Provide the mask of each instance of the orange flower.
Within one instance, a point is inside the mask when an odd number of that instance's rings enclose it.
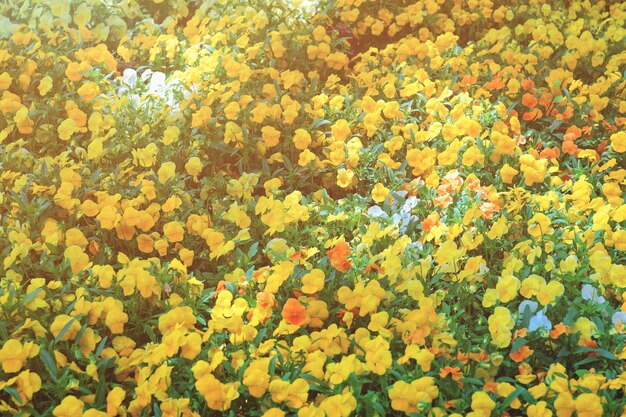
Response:
[[[573,141],[579,138],[582,134],[582,130],[576,126],[570,126],[567,130],[563,138],[565,140],[571,140]]]
[[[273,293],[267,291],[258,292],[256,296],[257,306],[265,310],[274,307],[276,303],[276,299]]]
[[[523,120],[527,121],[531,120],[535,120],[541,117],[542,117],[543,113],[542,114],[541,110],[535,108],[531,111],[523,113],[523,117],[522,115]]]
[[[569,327],[563,324],[564,323],[560,323],[556,325],[555,325],[553,330],[550,331],[550,336],[552,339],[556,339],[561,335],[569,331]]]
[[[579,150],[577,146],[574,142],[570,140],[567,140],[563,142],[562,148],[563,152],[564,152],[571,155],[577,155],[579,151]]]
[[[373,263],[371,263],[365,268],[363,272],[364,274],[368,274],[372,272],[376,272],[380,274],[382,274],[384,273],[384,269],[381,267]]]
[[[348,271],[353,264],[346,258],[351,252],[349,245],[345,242],[339,242],[334,248],[326,252],[332,266],[336,269],[342,272]]]
[[[285,304],[282,311],[282,316],[288,324],[298,325],[302,325],[306,318],[306,312],[305,308],[297,299],[293,298],[289,298]]]
[[[453,200],[451,196],[449,195],[443,195],[438,197],[433,200],[433,203],[435,207],[446,208],[452,204]]]
[[[516,330],[513,336],[513,340],[515,340],[519,337],[525,337],[527,334],[528,330],[527,328],[523,328],[523,329]]]
[[[440,370],[440,374],[441,378],[444,378],[449,375],[451,376],[453,380],[457,381],[461,379],[463,375],[462,371],[461,371],[459,366],[455,367],[445,366],[444,368]]]
[[[559,157],[560,153],[558,147],[550,147],[552,148],[547,148],[543,150],[540,154],[541,159],[542,158],[551,159],[555,159]]]
[[[435,226],[439,225],[440,223],[438,217],[435,215],[429,215],[422,223],[422,230],[426,232],[428,232]]]
[[[510,353],[510,356],[512,360],[518,363],[522,362],[523,361],[535,352],[526,345],[524,345],[519,349],[515,352]]]
[[[481,188],[480,181],[480,179],[473,175],[468,178],[467,179],[465,183],[466,187],[471,190],[476,192],[477,191]]]
[[[484,385],[483,390],[485,392],[495,393],[497,390],[497,384],[495,381],[491,381],[489,382],[488,382]]]

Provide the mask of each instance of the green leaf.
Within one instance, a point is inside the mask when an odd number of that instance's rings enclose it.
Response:
[[[256,242],[252,244],[248,251],[247,256],[249,259],[255,256],[258,251],[259,242]]]
[[[12,396],[16,402],[16,403],[21,404],[22,404],[22,400],[19,394],[15,388],[11,387],[5,387],[3,390]]]
[[[42,290],[43,292],[43,287],[39,287],[30,293],[25,296],[23,300],[23,304],[25,304],[29,302],[35,298]]]
[[[577,353],[596,353],[605,358],[611,360],[618,360],[618,359],[614,354],[607,350],[602,348],[590,348],[585,346],[581,346],[574,352]]]
[[[511,348],[511,352],[515,352],[519,350],[520,348],[526,344],[526,339],[519,337],[521,338],[517,338],[513,343]]]
[[[460,379],[462,382],[470,384],[479,386],[483,386],[484,384],[484,382],[477,378],[468,377],[464,377]]]
[[[99,377],[98,385],[96,391],[96,404],[104,404],[106,400],[107,383],[105,375],[105,371],[104,367],[98,368],[98,379]]]
[[[39,354],[39,356],[43,363],[48,373],[55,383],[57,379],[57,367],[55,359],[45,349],[41,348]]]
[[[293,166],[290,160],[283,154],[282,157],[284,163],[288,170],[291,171],[293,170]]]
[[[324,119],[317,119],[311,124],[310,129],[312,130],[324,125],[330,124],[332,123],[328,120]]]
[[[516,391],[520,389],[520,395],[524,401],[530,404],[535,404],[537,401],[526,389],[521,386],[516,384]]]
[[[267,333],[267,328],[262,328],[258,333],[254,339],[252,343],[252,344],[257,345],[259,345],[263,340]]]
[[[499,404],[499,408],[502,412],[503,411],[507,410],[511,403],[521,395],[525,390],[525,389],[520,386],[518,386],[514,391],[505,398],[503,402]]]
[[[54,338],[54,343],[56,343],[60,341],[71,326],[77,319],[76,316],[74,317],[72,317],[61,330],[55,339]]]
[[[157,338],[151,326],[147,323],[144,326],[144,330],[150,339],[151,342],[155,343],[157,342]]]

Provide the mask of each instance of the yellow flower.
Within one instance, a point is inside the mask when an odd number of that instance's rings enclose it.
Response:
[[[491,334],[492,338],[491,344],[501,348],[509,346],[512,337],[511,330],[514,326],[514,322],[508,309],[504,307],[496,307],[495,312],[488,319],[489,330]]]
[[[303,283],[302,290],[305,294],[313,294],[317,292],[322,290],[324,287],[325,273],[320,269],[315,268],[301,278]]]
[[[191,307],[185,306],[181,307],[176,307],[159,317],[158,324],[159,331],[163,334],[167,334],[168,332],[174,330],[178,324],[179,325],[187,329],[193,328],[196,322],[196,318]]]
[[[100,223],[100,227],[110,230],[114,228],[120,221],[122,216],[118,212],[116,207],[110,206],[104,206],[100,211],[96,218]]]
[[[575,408],[577,413],[577,417],[601,417],[603,414],[603,409],[602,404],[600,398],[596,394],[592,393],[583,393],[578,396],[575,401]]]
[[[165,184],[168,180],[175,176],[176,166],[173,162],[163,162],[157,173],[159,181],[161,184]]]
[[[482,166],[484,162],[485,156],[480,149],[475,145],[473,145],[463,153],[462,160],[463,165],[467,166],[471,166],[475,164]]]
[[[348,169],[348,170],[342,168],[338,170],[337,179],[337,185],[343,188],[346,188],[350,186],[352,182],[354,176],[354,172],[353,171]]]
[[[14,387],[18,393],[23,403],[30,402],[33,398],[34,394],[40,391],[42,383],[40,376],[37,374],[28,370],[25,370],[19,374],[16,378]]]
[[[392,355],[389,349],[389,343],[384,340],[381,336],[377,336],[375,339],[362,343],[363,347],[366,351],[365,355],[366,365],[367,369],[371,372],[378,375],[383,375],[391,368],[392,362]]]
[[[80,27],[85,25],[90,22],[91,18],[91,10],[87,4],[81,3],[76,9],[73,16],[73,20],[76,25]]]
[[[52,414],[56,417],[71,417],[82,416],[84,407],[84,403],[73,395],[69,395],[62,400],[61,404],[54,408]]]
[[[235,120],[239,114],[241,108],[238,102],[230,102],[224,109],[224,113],[227,119],[230,120]]]
[[[77,91],[82,100],[87,101],[91,100],[100,94],[100,90],[98,86],[95,82],[90,81],[84,83]]]
[[[0,91],[2,91],[6,90],[10,87],[12,82],[12,78],[9,73],[5,71],[1,74],[0,75]]]
[[[306,166],[311,162],[317,159],[316,155],[309,150],[310,149],[306,149],[299,154],[298,165],[302,167]]]
[[[205,126],[211,121],[212,111],[211,107],[207,106],[202,106],[199,110],[192,114],[192,119],[191,128],[197,128]]]
[[[547,172],[548,159],[541,159],[537,160],[531,154],[525,154],[519,157],[520,163],[520,168],[525,178],[525,182],[526,186],[532,186],[533,184],[543,182]]]
[[[87,157],[89,160],[98,159],[103,155],[104,151],[102,138],[95,138],[88,146],[87,152]]]
[[[98,410],[94,408],[90,408],[92,409],[89,409],[83,413],[82,417],[109,417],[109,416],[106,412]]]
[[[505,164],[500,170],[500,174],[503,182],[506,184],[511,184],[513,180],[513,178],[520,172],[508,164]]]
[[[540,401],[536,404],[528,406],[527,411],[527,417],[552,417],[553,414],[551,410],[547,407],[547,403],[544,401]]]
[[[185,165],[185,169],[188,175],[192,176],[196,181],[198,179],[198,175],[202,172],[203,168],[203,165],[201,160],[197,157],[190,157]]]
[[[243,378],[243,383],[248,389],[251,395],[256,398],[262,397],[268,389],[270,381],[270,377],[268,370],[269,359],[257,359],[251,363],[244,373]]]
[[[407,414],[424,412],[425,408],[424,405],[431,403],[439,394],[438,388],[435,384],[434,378],[430,377],[423,377],[409,383],[402,381],[395,382],[389,391],[389,397],[391,401],[391,406],[394,410],[401,411]]]
[[[615,133],[610,136],[611,147],[615,152],[622,153],[626,152],[626,131],[622,131]]]
[[[120,407],[126,395],[126,393],[123,388],[119,387],[115,387],[107,394],[107,412],[110,416],[114,416],[119,414]]]
[[[200,373],[201,367],[197,364],[201,364],[204,362],[197,362],[192,369],[194,372],[194,376],[196,379],[195,387],[204,397],[208,407],[213,410],[224,411],[229,409],[233,400],[239,397],[239,394],[237,390],[238,382],[233,384],[229,383],[224,384],[213,375],[210,373]]]
[[[382,202],[388,197],[390,190],[380,183],[377,183],[372,190],[371,195],[372,193],[372,198],[374,201],[379,203]]]
[[[73,119],[69,118],[71,119],[66,119],[61,122],[57,129],[59,137],[61,140],[65,141],[69,140],[74,133],[78,131],[78,129]]]
[[[554,403],[555,408],[557,417],[570,417],[575,410],[576,404],[572,396],[569,391],[567,380],[563,378],[562,380],[565,385],[564,389],[560,391]]]
[[[243,131],[240,126],[239,126],[234,122],[230,121],[225,124],[224,143],[228,144],[233,141],[236,144],[240,144],[243,140]]]
[[[76,245],[72,245],[67,247],[64,252],[64,257],[70,262],[72,273],[76,274],[84,270],[89,264],[89,256],[85,253],[81,247]]]
[[[331,127],[331,133],[333,138],[337,141],[345,141],[351,135],[351,131],[347,120],[343,119],[338,119]]]
[[[326,414],[326,416],[331,416],[346,417],[350,416],[357,406],[357,402],[354,396],[349,392],[344,392],[344,393],[331,396],[323,399],[319,406]]]
[[[260,417],[285,417],[285,413],[283,410],[274,407],[269,409]]]
[[[478,391],[473,393],[471,401],[471,407],[473,411],[477,413],[477,416],[490,416],[493,409],[495,409],[496,404],[489,396],[486,392]]]
[[[73,340],[77,334],[80,330],[81,326],[79,321],[76,318],[63,314],[56,316],[54,320],[50,326],[50,331],[55,338],[58,338],[65,327],[68,326],[65,332],[60,338],[59,341]]]
[[[308,397],[309,387],[308,381],[302,378],[298,378],[292,382],[292,383],[278,379],[272,381],[269,386],[269,390],[273,401],[277,403],[285,403],[288,407],[298,408],[302,407],[306,402]]]
[[[169,145],[178,141],[180,133],[180,129],[178,127],[174,126],[169,126],[164,132],[162,141],[164,145]]]
[[[571,329],[573,333],[580,332],[582,336],[586,339],[590,339],[595,332],[596,332],[597,328],[596,324],[589,319],[585,317],[579,317],[574,323]]]
[[[28,110],[26,107],[22,107],[15,115],[13,119],[19,132],[23,134],[29,134],[33,132],[34,123],[28,116]]]
[[[32,342],[28,342],[23,345],[18,339],[9,339],[0,350],[0,363],[2,364],[2,368],[5,373],[15,373],[20,371],[26,362],[27,359],[37,356],[39,352],[39,347]]]
[[[532,237],[538,238],[543,235],[551,235],[554,231],[554,229],[550,227],[552,221],[547,216],[542,213],[536,213],[528,222],[528,232]]]
[[[349,64],[349,59],[347,55],[341,52],[334,52],[327,56],[325,60],[329,67],[336,70],[340,70]]]
[[[295,131],[295,134],[292,140],[296,148],[300,150],[304,150],[308,148],[312,141],[311,135],[304,129],[300,128]]]
[[[128,315],[120,308],[114,308],[106,314],[105,325],[108,327],[112,334],[122,334],[124,330],[124,326],[128,321]]]
[[[52,77],[48,76],[46,76],[41,79],[39,84],[38,87],[39,95],[44,96],[52,89],[53,85],[53,81]],[[2,89],[0,85],[0,90]]]
[[[262,137],[267,147],[273,147],[278,145],[281,134],[281,132],[271,126],[265,126],[261,129],[262,133]]]
[[[169,242],[181,242],[184,237],[184,229],[182,223],[174,221],[164,224],[163,229],[164,234]]]

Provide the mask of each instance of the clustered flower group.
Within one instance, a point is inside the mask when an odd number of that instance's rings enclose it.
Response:
[[[24,0],[0,2],[0,327],[0,415],[59,417],[140,416],[193,417],[217,415],[271,417],[495,416],[570,417],[626,416],[626,127],[626,2],[579,0],[314,0]]]

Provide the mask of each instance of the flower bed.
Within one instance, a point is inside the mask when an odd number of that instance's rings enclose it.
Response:
[[[367,416],[624,416],[626,291],[626,118],[626,3],[581,1],[401,0],[271,1],[25,0],[0,2],[0,360],[0,414],[27,416]]]

